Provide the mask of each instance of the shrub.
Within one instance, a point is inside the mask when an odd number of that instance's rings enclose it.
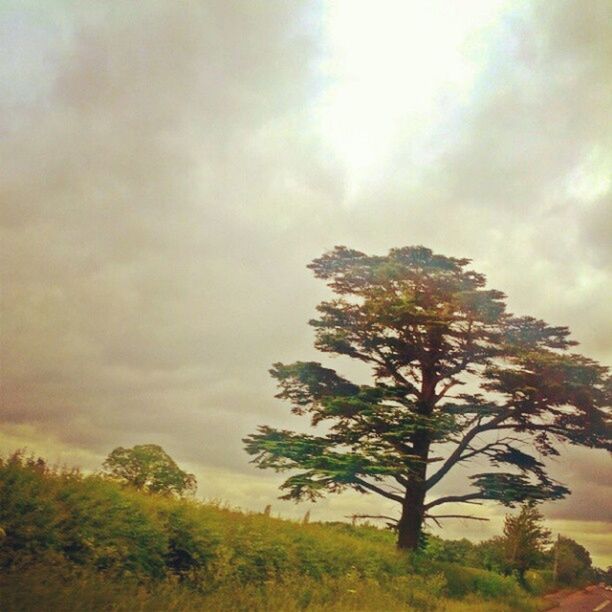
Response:
[[[528,570],[525,575],[525,580],[526,586],[529,592],[535,595],[542,595],[555,589],[554,573],[550,570]]]
[[[410,610],[434,610],[449,605],[445,597],[461,598],[469,595],[489,601],[503,599],[520,605],[522,593],[515,580],[489,572],[398,552],[391,533],[368,526],[315,523],[302,524],[258,514],[248,514],[215,505],[139,492],[97,476],[84,476],[77,471],[52,469],[43,462],[18,453],[0,461],[0,524],[5,534],[0,547],[0,585],[5,609],[45,609],[138,610],[142,609],[287,610]]]
[[[505,576],[477,568],[469,568],[454,564],[440,564],[447,582],[447,594],[452,597],[462,597],[471,593],[477,594],[488,599],[502,598],[520,597],[523,593],[518,583],[514,577]]]
[[[160,512],[168,539],[166,551],[164,555],[166,565],[169,571],[184,579],[191,577],[198,571],[207,570],[216,557],[215,552],[220,545],[221,540],[218,534],[200,523],[196,512],[188,504],[167,504],[168,508],[163,508]]]

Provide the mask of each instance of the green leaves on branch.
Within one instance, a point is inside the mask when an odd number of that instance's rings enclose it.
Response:
[[[323,367],[320,363],[312,362],[297,362],[291,365],[275,364],[270,371],[271,375],[277,379],[280,391],[275,397],[289,400],[292,404],[292,411],[296,414],[303,414],[309,406],[311,411],[323,400],[327,398],[353,396],[358,392],[359,388],[337,374],[334,370]]]
[[[244,439],[246,451],[255,457],[253,461],[262,469],[271,468],[278,472],[297,468],[307,470],[287,479],[281,488],[289,492],[281,497],[287,499],[315,499],[322,496],[323,492],[339,492],[348,487],[361,491],[365,491],[360,479],[367,476],[379,481],[384,476],[395,473],[398,468],[394,461],[383,461],[381,456],[376,457],[367,455],[367,448],[362,452],[333,450],[337,447],[331,437],[318,437],[273,429],[268,427],[259,427],[259,433],[251,435]]]
[[[513,418],[517,425],[517,431],[543,431],[558,439],[576,444],[612,450],[610,431],[610,381],[607,375],[607,369],[591,359],[575,354],[565,354],[547,350],[531,350],[518,352],[508,357],[508,366],[490,365],[484,373],[485,380],[482,389],[503,395],[514,408]]]
[[[434,440],[441,440],[458,429],[456,418],[452,413],[437,411],[431,414],[422,414],[417,402],[407,397],[406,389],[402,386],[379,383],[375,386],[362,385],[358,386],[339,376],[333,370],[326,368],[315,362],[297,362],[291,365],[275,364],[270,374],[279,381],[280,392],[276,397],[289,400],[292,404],[292,412],[299,415],[310,414],[312,426],[324,421],[331,421],[330,429],[335,435],[329,442],[352,445],[363,444],[366,440],[371,443],[374,433],[385,445],[401,444],[408,450],[407,440],[418,430],[428,431]]]
[[[569,490],[564,486],[549,479],[542,475],[537,483],[533,483],[525,474],[518,474],[498,472],[475,474],[469,478],[480,493],[479,499],[494,500],[508,506],[527,501],[538,501],[562,499],[569,494]]]

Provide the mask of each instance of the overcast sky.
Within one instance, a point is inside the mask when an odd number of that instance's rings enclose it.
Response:
[[[473,258],[474,268],[487,274],[491,286],[507,293],[510,310],[571,327],[583,353],[612,364],[611,294],[612,80],[612,3],[607,0],[506,1],[496,0],[291,2],[271,0],[157,2],[0,0],[0,140],[2,393],[0,451],[24,446],[51,459],[94,469],[115,446],[158,442],[181,464],[198,474],[200,495],[258,511],[270,502],[281,516],[300,516],[309,506],[276,501],[279,478],[250,466],[240,439],[260,425],[304,427],[278,399],[267,371],[272,362],[317,359],[307,321],[327,291],[304,266],[337,243],[381,255],[391,247],[422,244],[443,254]],[[552,527],[588,546],[599,564],[612,563],[610,461],[604,452],[569,450],[552,465],[553,474],[573,488],[574,496],[544,508]],[[321,502],[312,509],[313,519],[338,519],[350,513],[388,510],[378,498],[348,494]],[[485,525],[449,523],[444,537],[487,537],[499,531],[505,509],[493,506],[480,511],[494,519]],[[451,480],[438,493],[454,490]]]

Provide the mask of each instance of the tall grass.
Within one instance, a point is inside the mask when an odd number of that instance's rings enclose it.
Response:
[[[0,527],[5,535],[0,542],[0,610],[444,610],[460,604],[447,599],[472,597],[472,606],[487,601],[487,610],[533,609],[533,602],[512,579],[489,572],[417,559],[395,550],[391,534],[369,527],[312,523],[304,525],[259,514],[249,514],[216,505],[139,493],[95,476],[84,476],[77,471],[52,469],[43,462],[16,454],[0,461]]]
[[[351,574],[337,578],[325,577],[318,579],[296,576],[286,576],[282,579],[241,585],[226,584],[209,593],[204,593],[186,586],[174,578],[145,584],[128,577],[118,578],[80,566],[56,564],[38,564],[0,574],[0,609],[10,612],[57,611],[67,612],[108,610],[129,612],[146,611],[211,611],[218,612],[311,611],[391,611],[507,612],[514,610],[532,611],[537,609],[534,601],[526,598],[515,601],[493,600],[471,595],[462,600],[450,599],[444,596],[444,579],[439,576],[432,579],[420,576],[397,577],[381,582]]]

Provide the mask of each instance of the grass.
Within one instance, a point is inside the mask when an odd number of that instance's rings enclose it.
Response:
[[[514,579],[488,571],[413,557],[394,548],[392,534],[370,527],[354,527],[343,524],[302,524],[258,514],[249,514],[218,505],[142,494],[98,477],[51,469],[42,462],[16,455],[0,462],[0,532],[5,534],[0,544],[0,610],[91,610],[267,610],[480,610],[493,611],[538,609],[538,602],[522,590]]]
[[[353,573],[339,578],[324,577],[320,579],[286,576],[281,580],[272,580],[261,583],[250,583],[237,587],[231,584],[224,585],[209,593],[201,593],[172,578],[144,585],[131,577],[111,578],[105,574],[76,566],[55,565],[33,565],[25,570],[5,572],[0,577],[0,609],[13,612],[29,612],[37,610],[69,612],[106,610],[121,611],[171,611],[208,610],[222,612],[281,611],[341,611],[364,610],[407,611],[411,610],[456,612],[461,611],[504,612],[512,610],[536,610],[535,602],[528,599],[507,602],[483,598],[472,595],[461,601],[444,597],[444,581],[440,576],[430,579],[417,576],[395,578],[381,583],[373,579],[364,579]]]

